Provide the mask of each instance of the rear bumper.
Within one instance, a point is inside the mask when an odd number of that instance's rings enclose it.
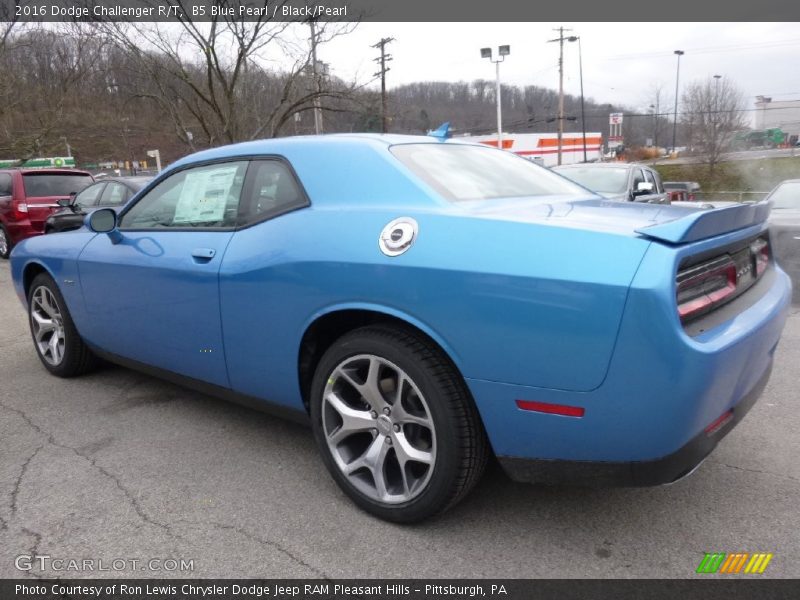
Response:
[[[555,485],[609,486],[653,486],[671,483],[691,473],[714,449],[721,439],[731,431],[758,400],[770,377],[772,363],[760,380],[731,410],[731,415],[722,426],[710,433],[702,432],[676,451],[659,459],[644,461],[614,462],[533,459],[505,456],[498,456],[499,463],[514,481]]]

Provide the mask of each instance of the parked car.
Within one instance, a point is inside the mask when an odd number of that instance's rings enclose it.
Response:
[[[118,209],[122,207],[139,191],[152,180],[152,177],[116,177],[106,178],[89,186],[79,193],[67,199],[58,200],[58,204],[63,207],[52,214],[45,221],[44,233],[51,233],[75,230],[83,226],[85,216],[88,211],[103,207],[108,207]]]
[[[87,227],[66,235],[41,236],[19,244],[12,255],[12,282],[29,316],[35,351],[48,372],[64,378],[86,373],[100,357],[226,398],[310,422],[324,462],[336,482],[357,505],[382,518],[407,523],[438,513],[458,502],[478,480],[491,452],[513,478],[522,481],[641,485],[669,483],[691,472],[752,406],[766,384],[789,306],[790,282],[770,257],[766,203],[709,211],[606,200],[560,176],[511,153],[481,145],[421,136],[342,135],[258,141],[202,151],[176,162],[119,212],[101,208],[87,215]]]
[[[662,183],[667,194],[676,194],[670,197],[674,201],[696,201],[696,193],[700,191],[701,188],[699,182],[688,181],[678,182],[671,181]]]
[[[776,261],[791,277],[795,290],[795,297],[800,297],[800,179],[783,181],[771,191],[766,200],[772,204],[769,220]]]
[[[56,201],[70,197],[71,192],[79,192],[94,181],[88,172],[71,169],[2,169],[0,173],[0,258],[7,258],[13,246],[23,239],[44,233],[44,222],[51,213],[61,208]]]
[[[610,200],[629,201],[663,204],[669,203],[669,198],[665,192],[661,178],[658,172],[644,165],[615,162],[607,163],[575,164],[553,167],[554,171],[570,179]]]

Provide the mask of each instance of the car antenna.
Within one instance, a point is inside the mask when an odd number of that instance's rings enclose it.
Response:
[[[435,130],[429,131],[427,135],[439,139],[440,141],[444,141],[452,135],[450,129],[450,122],[446,122],[441,125]]]

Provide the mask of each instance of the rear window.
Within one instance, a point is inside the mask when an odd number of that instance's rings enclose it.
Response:
[[[35,173],[25,173],[23,177],[25,193],[27,197],[34,197],[57,196],[67,197],[73,192],[80,192],[93,182],[92,176],[83,174],[57,174]]]
[[[449,201],[488,200],[502,198],[561,195],[586,195],[586,191],[550,171],[512,153],[487,147],[451,144],[405,144],[391,147],[391,152],[409,169]]]

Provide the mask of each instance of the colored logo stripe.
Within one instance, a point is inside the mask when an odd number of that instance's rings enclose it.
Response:
[[[705,553],[703,558],[696,571],[698,574],[711,574],[715,573],[728,574],[737,574],[742,572],[748,574],[760,574],[764,572],[767,566],[773,557],[773,553],[756,553],[752,554],[748,553]]]

